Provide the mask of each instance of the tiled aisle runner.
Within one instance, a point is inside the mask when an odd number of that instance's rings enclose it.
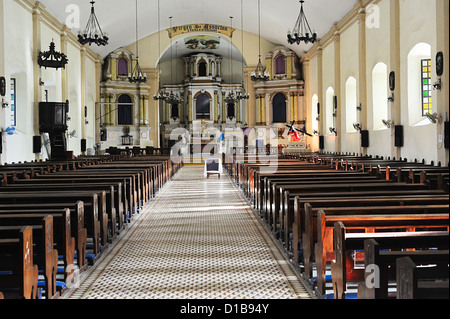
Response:
[[[263,239],[264,230],[256,219],[252,210],[232,183],[228,176],[224,175],[220,180],[215,175],[208,180],[203,179],[203,168],[198,166],[185,166],[176,176],[157,196],[153,202],[117,242],[99,263],[93,267],[77,289],[70,290],[63,298],[82,299],[214,299],[282,299],[309,298],[308,294],[284,260],[276,256],[281,254],[272,251],[273,244]]]

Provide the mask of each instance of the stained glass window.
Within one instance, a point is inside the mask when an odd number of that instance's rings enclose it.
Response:
[[[15,127],[16,125],[16,93],[17,95],[16,88],[16,80],[15,78],[11,78],[11,88],[10,86],[11,92],[11,103],[10,107],[11,111],[11,126]]]
[[[432,102],[432,95],[431,72],[431,59],[423,59],[422,61],[421,59],[422,87],[422,111],[424,117],[428,113],[433,113]]]

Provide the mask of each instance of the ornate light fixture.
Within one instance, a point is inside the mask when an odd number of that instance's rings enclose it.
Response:
[[[258,17],[259,37],[259,62],[255,71],[252,72],[251,76],[251,80],[254,82],[258,82],[262,81],[266,82],[270,79],[270,75],[263,66],[261,62],[261,26],[260,19],[261,21],[260,6],[260,0],[258,0]]]
[[[78,42],[83,45],[88,44],[90,45],[94,43],[100,46],[105,46],[108,44],[109,38],[106,34],[104,34],[101,28],[97,18],[95,14],[95,10],[94,7],[95,1],[91,1],[91,13],[85,29],[82,33],[81,30],[78,34]]]
[[[50,44],[50,50],[48,51],[43,52],[39,52],[38,59],[38,65],[41,67],[49,68],[53,68],[57,69],[61,68],[65,69],[65,65],[68,63],[68,59],[66,55],[63,53],[57,52],[55,49],[55,44],[52,39],[52,41]]]
[[[174,105],[180,105],[183,101],[180,97],[178,93],[174,93],[172,89],[168,95],[166,95],[165,101],[169,104],[173,106]],[[171,84],[175,83],[174,82],[173,77],[173,63],[174,59],[173,52],[173,46],[172,37],[170,42],[171,46]],[[170,21],[170,29],[172,29],[172,20],[173,16],[169,17]],[[177,45],[178,41],[174,44]],[[177,57],[178,53],[176,53]]]
[[[237,92],[237,99],[240,100],[248,100],[250,97],[248,93],[246,92],[245,88],[245,84],[244,65],[244,33],[242,36],[242,52],[241,57],[242,77],[242,91]],[[244,30],[244,23],[243,4],[243,0],[241,0],[241,30]]]
[[[143,83],[147,81],[147,76],[146,74],[142,72],[139,62],[139,51],[138,40],[139,42],[138,35],[138,3],[137,5],[138,0],[136,0],[136,64],[132,72],[128,76],[130,83]]]
[[[225,99],[225,102],[227,105],[232,104],[236,104],[237,100],[237,98],[234,92],[232,90]]]
[[[301,6],[300,14],[294,27],[291,34],[290,30],[287,35],[289,44],[295,44],[293,43],[300,44],[302,41],[306,44],[311,43],[315,43],[317,40],[317,32],[312,32],[309,24],[303,9],[304,0],[300,0]]]
[[[159,52],[159,56],[161,55],[161,36],[160,17],[160,0],[158,0],[158,38]],[[159,83],[159,88],[157,94],[155,94],[153,98],[154,98],[155,101],[161,100],[165,100],[166,99],[164,90],[161,87],[160,80]],[[160,62],[161,59],[159,57],[158,61],[158,68],[159,74],[161,73]]]
[[[230,61],[231,59],[230,68],[231,82],[234,82],[233,79],[233,37],[231,34],[230,56]],[[237,98],[233,90],[233,88],[229,93],[227,97],[225,99],[226,104],[236,104],[237,100]],[[234,17],[230,16],[230,23],[231,29],[233,29],[233,25],[232,20],[233,22],[233,18]]]
[[[168,104],[173,105],[179,105],[184,101],[180,97],[178,93],[174,94],[172,90],[169,95],[164,98],[164,99]]]

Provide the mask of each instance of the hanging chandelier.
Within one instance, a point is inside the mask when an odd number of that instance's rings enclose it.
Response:
[[[226,96],[225,101],[225,103],[228,105],[232,104],[236,104],[237,100],[237,98],[234,92],[232,91]]]
[[[95,14],[95,10],[94,7],[95,1],[91,1],[91,13],[85,29],[82,33],[81,30],[78,34],[78,42],[83,45],[88,44],[90,45],[94,43],[100,46],[105,46],[108,44],[109,38],[106,34],[104,34],[101,28],[97,18]]]
[[[143,73],[139,64],[138,57],[136,63],[134,70],[133,71],[133,72],[129,74],[128,78],[130,83],[145,83],[147,80],[147,75],[144,73]]]
[[[180,97],[178,93],[173,93],[173,91],[171,91],[169,95],[165,98],[166,102],[171,105],[178,105],[182,103],[183,101],[184,100]]]
[[[52,39],[52,41],[50,45],[49,51],[41,52],[39,52],[38,59],[38,65],[41,67],[49,68],[53,68],[57,69],[61,68],[65,69],[65,65],[68,63],[68,59],[66,55],[63,53],[57,52],[55,49],[55,44]]]
[[[252,72],[251,76],[251,80],[254,82],[258,82],[262,81],[265,82],[269,80],[270,79],[270,75],[263,66],[261,62],[261,26],[260,19],[261,21],[260,4],[260,0],[258,0],[258,17],[259,37],[259,62],[255,71]]]
[[[229,105],[232,104],[236,104],[237,102],[237,98],[233,90],[233,88],[226,97],[225,99],[225,103]],[[231,81],[232,83],[234,82],[233,69],[233,36],[231,35],[230,55],[230,61],[231,59],[230,68]],[[230,16],[230,26],[232,30],[233,28],[233,18],[234,17]]]
[[[249,94],[248,94],[244,92],[238,92],[237,97],[238,100],[248,100],[250,98]]]
[[[142,72],[139,62],[139,56],[138,35],[138,0],[136,0],[136,52],[136,64],[132,72],[132,73],[129,74],[128,78],[130,83],[143,83],[147,81],[147,76],[146,74]]]
[[[251,76],[251,80],[254,82],[264,81],[265,82],[269,80],[270,79],[270,75],[263,66],[261,62],[261,55],[259,55],[259,62],[255,71],[252,72]]]
[[[287,34],[289,44],[295,44],[293,43],[300,44],[302,41],[306,44],[311,43],[315,43],[317,40],[317,32],[312,32],[304,11],[303,6],[304,0],[300,0],[301,6],[300,13],[296,23],[292,31],[288,31],[288,36]]]
[[[158,42],[159,52],[159,56],[161,55],[161,36],[160,17],[160,0],[158,0]],[[161,88],[160,80],[159,83],[159,88],[157,94],[154,95],[154,100],[157,101],[161,100],[163,101],[167,100],[166,99],[165,91]],[[158,61],[158,69],[159,73],[158,76],[159,76],[161,72],[160,63],[161,59],[159,57]]]
[[[246,92],[245,87],[244,63],[244,33],[242,36],[242,52],[241,57],[242,75],[242,79],[241,77],[242,83],[242,91],[237,92],[237,99],[240,100],[249,100],[250,97],[248,93]],[[244,23],[243,4],[243,0],[241,0],[241,30],[244,30]]]

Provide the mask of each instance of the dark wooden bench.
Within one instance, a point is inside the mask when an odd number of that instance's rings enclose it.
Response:
[[[107,194],[107,205],[111,205],[110,199],[111,195],[109,191],[113,190],[112,199],[114,203],[114,207],[106,207],[110,211],[116,211],[115,218],[117,226],[114,230],[119,232],[123,229],[126,217],[125,210],[128,202],[126,190],[123,183],[126,180],[114,180],[106,181],[102,179],[95,180],[89,179],[59,178],[56,177],[51,179],[40,179],[36,178],[28,180],[20,180],[13,184],[3,188],[4,189],[12,189],[10,190],[18,189],[30,191],[34,189],[47,189],[56,188],[62,190],[68,190],[72,189],[74,190],[85,189],[83,190],[96,189],[105,190]]]
[[[278,231],[278,227],[284,227],[284,218],[287,218],[286,224],[288,225],[288,229],[280,229],[280,232],[288,232],[283,236],[287,236],[291,231],[294,218],[294,200],[296,196],[303,196],[308,193],[315,193],[320,192],[324,194],[334,192],[339,188],[339,192],[348,193],[369,193],[382,191],[383,192],[389,192],[393,193],[399,191],[426,191],[427,189],[423,184],[412,184],[377,181],[367,182],[363,181],[359,182],[355,181],[355,182],[339,184],[335,184],[331,182],[327,184],[283,186],[279,187],[280,195],[280,207],[274,207],[274,218],[272,227],[275,232]],[[275,183],[273,187],[277,187]]]
[[[420,176],[419,183],[422,183],[426,185],[431,189],[441,189],[448,192],[449,176],[448,169],[446,173],[441,172],[437,172],[429,173],[431,172],[422,171],[420,172]]]
[[[108,217],[108,240],[110,241],[117,236],[117,219],[119,218],[119,224],[122,224],[122,216],[117,217],[117,211],[122,207],[120,190],[114,188],[118,188],[111,184],[54,184],[50,183],[46,184],[39,184],[39,186],[27,184],[16,184],[5,186],[0,188],[0,191],[7,193],[34,192],[38,189],[41,192],[45,191],[50,193],[59,192],[72,192],[77,193],[81,191],[88,191],[99,192],[104,192],[106,196],[105,202],[106,206],[106,210]],[[120,202],[116,202],[117,199]]]
[[[335,257],[333,253],[334,247],[333,237],[334,223],[341,222],[346,228],[361,232],[373,233],[377,231],[384,231],[388,229],[402,229],[406,231],[414,231],[421,227],[425,229],[443,229],[448,230],[448,205],[438,205],[422,206],[392,206],[370,207],[338,207],[334,208],[320,209],[317,214],[317,240],[314,244],[314,248],[309,248],[310,250],[314,249],[317,277],[317,289],[323,295],[325,291],[325,276],[327,263],[331,262]],[[311,272],[312,268],[310,252],[308,252],[308,258],[305,258],[305,271]],[[305,233],[305,244],[310,244],[309,233]]]
[[[364,279],[364,268],[355,268],[352,252],[364,249],[364,242],[369,239],[375,239],[381,247],[389,247],[389,242],[395,238],[398,242],[403,241],[400,245],[407,249],[441,249],[448,250],[449,242],[449,231],[402,232],[361,233],[350,233],[346,231],[346,228],[342,222],[336,222],[334,228],[334,241],[335,259],[331,263],[331,272],[334,295],[334,299],[344,299],[345,297],[347,283],[352,282],[362,282]]]
[[[80,249],[76,249],[76,241],[72,234],[71,214],[70,209],[25,209],[10,208],[7,210],[0,210],[0,225],[7,226],[28,224],[33,226],[38,221],[48,216],[51,216],[53,220],[53,243],[56,249],[59,253],[64,266],[62,270],[64,276],[64,280],[66,283],[72,281],[73,277],[75,262],[75,251],[80,251]],[[84,264],[83,258],[85,254],[86,246],[86,239],[82,248],[80,263],[82,268]],[[59,268],[54,269],[59,273]],[[84,228],[84,234],[82,233],[84,237],[86,232]],[[83,268],[79,271],[83,271]]]
[[[371,196],[349,197],[330,197],[306,198],[302,199],[299,197],[295,197],[293,231],[293,255],[297,258],[296,261],[300,262],[298,251],[303,250],[301,261],[305,267],[305,273],[311,279],[312,271],[311,265],[314,261],[314,248],[317,241],[317,213],[322,209],[326,211],[329,208],[345,207],[349,208],[356,207],[402,206],[421,205],[449,205],[449,195],[416,195],[410,196],[406,195],[398,196],[393,195],[377,196],[375,195]]]
[[[305,171],[303,172],[294,174],[287,176],[281,176],[269,177],[265,176],[263,179],[262,184],[259,188],[258,194],[260,194],[258,201],[259,202],[260,212],[264,215],[271,215],[272,203],[274,199],[274,194],[278,199],[278,193],[274,193],[276,189],[273,185],[275,184],[279,187],[286,185],[294,185],[300,182],[313,182],[315,181],[320,182],[333,180],[336,181],[343,181],[351,179],[354,180],[357,178],[360,180],[376,180],[376,177],[364,173],[337,171],[325,171],[317,172]]]
[[[41,192],[35,191],[37,192],[23,193],[0,193],[0,202],[7,204],[38,204],[42,207],[50,203],[61,203],[68,204],[80,201],[84,202],[84,209],[85,227],[87,230],[88,238],[91,238],[93,242],[92,253],[95,257],[99,256],[101,252],[106,246],[108,242],[108,232],[107,227],[108,221],[108,217],[106,213],[106,203],[100,199],[105,199],[106,195],[103,191],[100,196],[97,192],[84,191],[76,192]]]
[[[134,186],[135,188],[134,176],[127,176],[129,175],[115,177],[107,176],[96,176],[94,177],[90,175],[76,175],[50,174],[52,175],[41,176],[38,178],[27,180],[20,180],[15,183],[18,184],[29,184],[31,185],[43,183],[66,184],[66,183],[79,184],[91,184],[104,183],[108,185],[122,184],[122,201],[124,218],[118,217],[117,219],[119,223],[123,220],[124,223],[129,222],[132,215],[136,208],[136,204]],[[120,197],[119,193],[116,197]],[[119,207],[119,213],[121,211]]]
[[[77,179],[101,179],[110,177],[119,178],[131,178],[132,180],[131,200],[129,204],[131,208],[130,214],[132,215],[138,212],[141,207],[140,201],[142,189],[141,188],[141,173],[134,171],[115,170],[111,171],[103,170],[105,171],[88,171],[78,170],[74,172],[66,172],[48,175],[39,176],[40,179],[66,178]]]
[[[56,283],[56,276],[58,264],[58,251],[54,249],[53,230],[53,216],[48,215],[43,218],[39,217],[35,218],[31,216],[16,215],[14,224],[10,222],[6,227],[0,215],[0,238],[10,238],[23,229],[23,227],[31,227],[33,235],[33,259],[44,278],[44,292],[47,299],[52,299],[57,296]]]
[[[272,183],[272,190],[266,200],[266,205],[268,208],[269,222],[274,230],[277,231],[279,226],[281,231],[284,231],[284,222],[285,218],[293,219],[293,197],[291,195],[290,190],[297,191],[313,189],[316,187],[323,188],[323,192],[330,191],[330,188],[335,189],[344,190],[349,188],[349,185],[360,184],[367,188],[371,185],[377,185],[382,182],[378,180],[374,180],[370,177],[364,176],[360,176],[344,178],[340,178],[341,175],[339,173],[335,175],[331,174],[321,178],[317,176],[317,180],[306,180],[300,179],[296,182],[290,183]]]
[[[86,258],[88,232],[85,226],[85,203],[81,201],[74,203],[41,203],[37,206],[36,204],[0,204],[0,219],[3,214],[8,215],[17,213],[21,214],[25,213],[37,216],[48,215],[52,215],[54,219],[54,237],[56,242],[56,246],[64,261],[66,281],[72,275],[73,271],[72,265],[76,261],[78,267],[81,273],[87,269]],[[74,250],[76,253],[76,257],[74,260]],[[92,255],[90,259],[94,258]],[[74,245],[72,242],[74,239]]]
[[[13,235],[0,239],[0,289],[5,295],[7,299],[38,299],[38,266],[33,263],[33,232],[32,227],[27,227],[23,227]]]
[[[394,298],[403,299],[405,294],[413,293],[405,299],[419,299],[418,295],[414,293],[414,288],[410,287],[414,280],[404,284],[404,278],[410,279],[411,272],[402,266],[398,267],[398,259],[408,259],[411,266],[406,268],[413,269],[417,263],[422,266],[426,266],[427,272],[422,278],[434,284],[436,280],[432,280],[433,278],[446,279],[446,289],[442,290],[432,290],[433,294],[428,291],[423,297],[438,299],[448,299],[449,254],[449,250],[404,250],[402,246],[398,246],[395,238],[386,244],[388,249],[382,248],[375,239],[367,239],[364,244],[364,281],[358,284],[358,299],[385,299]]]
[[[396,263],[397,277],[397,299],[449,299],[449,270],[448,266],[449,262],[449,256],[447,250],[446,260],[443,261],[434,259],[433,258],[426,260],[426,263],[433,263],[433,267],[420,267],[425,263],[422,261],[416,261],[410,257],[406,257],[398,258]]]

